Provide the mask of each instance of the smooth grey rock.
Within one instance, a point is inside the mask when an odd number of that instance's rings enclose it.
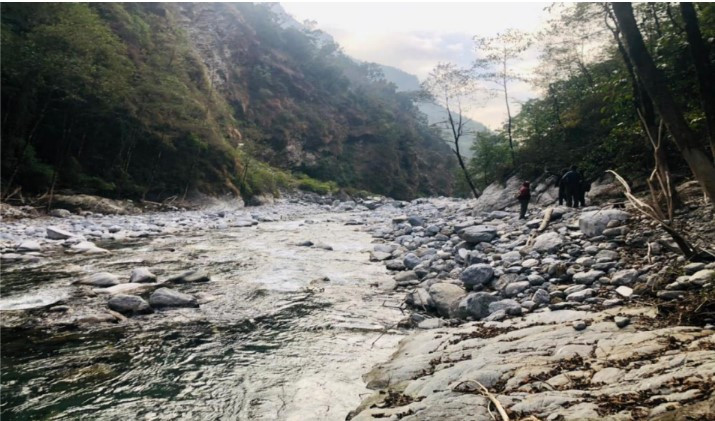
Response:
[[[186,294],[167,288],[159,288],[150,295],[149,303],[152,307],[156,308],[179,307],[199,307],[197,300],[193,296]]]
[[[119,294],[114,296],[108,300],[108,307],[112,310],[116,311],[122,314],[143,314],[150,313],[153,311],[147,302],[141,297],[134,295]]]
[[[404,257],[403,261],[403,265],[408,269],[414,269],[415,267],[421,263],[421,259],[411,252]]]
[[[575,292],[568,295],[567,298],[568,301],[572,301],[581,302],[593,296],[595,292],[593,289],[589,288],[581,291]]]
[[[407,282],[415,280],[419,279],[418,278],[417,274],[413,271],[404,271],[406,272],[401,272],[396,275],[395,274],[394,280],[399,283],[402,282]]]
[[[185,283],[206,282],[210,281],[210,277],[207,273],[200,269],[198,270],[191,270],[170,278],[169,277],[168,282],[175,283]]]
[[[154,274],[150,272],[148,268],[144,267],[140,267],[132,270],[130,277],[130,283],[148,283],[155,282],[157,278]]]
[[[458,306],[458,313],[460,317],[465,317],[469,316],[477,320],[479,320],[489,315],[489,305],[499,299],[499,298],[492,295],[486,292],[472,292],[463,299],[460,302]]]
[[[88,241],[82,241],[74,245],[70,249],[77,253],[90,254],[106,254],[110,253],[109,250],[104,249],[97,246],[92,242]]]
[[[52,209],[49,213],[50,216],[61,218],[66,218],[72,216],[71,212],[65,209],[55,208],[56,209]]]
[[[466,287],[473,288],[478,285],[482,285],[491,281],[494,275],[494,270],[489,264],[479,263],[467,267],[460,275],[460,279]]]
[[[626,298],[630,297],[633,293],[633,289],[629,287],[623,285],[616,288],[616,293]]]
[[[638,271],[634,269],[625,269],[627,270],[622,270],[615,273],[611,276],[611,283],[615,285],[630,285],[634,282],[638,275]]]
[[[689,282],[696,283],[701,285],[706,282],[715,280],[715,269],[704,269],[697,272],[690,276]]]
[[[452,317],[461,300],[466,294],[464,289],[454,284],[446,283],[437,283],[430,286],[428,291],[434,303],[434,306],[440,315],[444,317]]]
[[[590,285],[592,283],[597,279],[604,275],[605,273],[601,271],[597,270],[590,270],[587,272],[582,272],[576,273],[573,277],[573,281],[578,284]]]
[[[121,283],[118,277],[112,273],[106,272],[99,272],[91,275],[79,281],[78,283],[98,287],[110,287]]]
[[[496,228],[492,226],[484,225],[477,225],[475,226],[467,227],[459,233],[459,237],[465,241],[470,243],[475,244],[483,242],[489,242],[495,238],[497,234]]]
[[[406,295],[405,302],[410,305],[414,306],[418,308],[428,309],[434,307],[434,302],[432,298],[427,290],[423,288],[416,288],[415,290],[410,292]]]
[[[21,252],[35,252],[40,251],[43,249],[42,248],[38,242],[33,240],[24,240],[26,241],[22,241],[16,248],[16,251]]]
[[[549,304],[551,299],[550,294],[544,289],[538,289],[533,295],[531,299],[534,302],[538,305],[547,304]]]
[[[618,260],[620,257],[619,253],[615,251],[611,250],[601,250],[595,255],[596,262],[600,263],[614,261]]]
[[[694,263],[690,263],[683,266],[683,269],[686,275],[690,275],[695,273],[705,268],[705,264],[701,262],[692,262]]]
[[[622,328],[626,326],[630,323],[630,319],[628,317],[616,316],[614,319],[614,321],[617,327]]]
[[[585,329],[586,329],[587,325],[584,321],[578,320],[572,323],[573,328],[577,331],[581,331]]]
[[[70,238],[74,236],[73,234],[67,231],[57,227],[51,226],[46,228],[46,232],[47,238],[55,240],[62,240]]]
[[[512,299],[505,299],[495,302],[491,303],[488,308],[490,313],[494,313],[500,311],[504,311],[508,315],[520,315],[522,311],[521,305],[516,301]]]
[[[528,281],[522,281],[516,282],[511,283],[504,288],[503,293],[506,297],[511,297],[515,296],[525,290],[529,288],[530,285]]]
[[[591,237],[601,235],[606,228],[609,222],[614,220],[623,221],[629,220],[630,214],[627,212],[615,209],[604,209],[606,210],[591,211],[582,213],[579,219],[579,228],[584,235]]]
[[[541,252],[550,252],[554,251],[564,244],[564,240],[562,236],[555,232],[547,232],[536,237],[533,246],[533,250]]]
[[[539,260],[535,259],[526,259],[528,260],[524,260],[521,264],[522,267],[527,268],[531,268],[539,265]]]
[[[370,253],[370,260],[373,261],[382,261],[390,259],[393,255],[390,253],[378,251],[373,251],[371,252]]]

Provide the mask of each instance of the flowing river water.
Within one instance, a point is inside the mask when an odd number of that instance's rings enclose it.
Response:
[[[204,268],[213,278],[209,283],[171,286],[183,292],[215,298],[196,309],[174,309],[136,317],[117,323],[101,323],[79,327],[71,325],[3,327],[2,335],[2,420],[59,419],[153,420],[174,419],[209,420],[343,420],[367,391],[361,378],[374,364],[387,360],[404,333],[391,329],[403,316],[398,307],[402,297],[389,290],[391,280],[382,264],[368,261],[373,239],[361,226],[345,225],[350,213],[321,213],[246,227],[210,228],[100,245],[112,249],[109,256],[53,255],[48,264],[3,266],[3,299],[50,291],[72,295],[66,302],[74,312],[106,310],[106,298],[73,293],[71,281],[82,273],[108,271],[125,276],[136,266],[147,266],[162,279],[186,269]],[[25,311],[26,317],[55,317],[45,309]],[[306,239],[333,247],[304,247],[296,244]]]

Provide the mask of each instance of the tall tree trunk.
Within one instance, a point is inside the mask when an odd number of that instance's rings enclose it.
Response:
[[[703,42],[696,12],[691,2],[680,2],[681,11],[685,25],[689,49],[692,57],[698,80],[702,108],[705,113],[707,132],[713,157],[715,158],[715,82],[712,80],[715,75],[710,61],[708,45]]]
[[[605,20],[606,25],[611,32],[617,45],[618,50],[625,65],[628,73],[632,88],[633,94],[633,106],[640,115],[640,122],[647,138],[646,143],[654,148],[654,156],[656,168],[660,174],[661,179],[666,181],[667,188],[672,199],[673,207],[677,209],[683,205],[672,180],[669,167],[669,161],[665,149],[662,145],[654,147],[651,141],[659,132],[656,120],[657,117],[653,106],[653,102],[641,82],[636,75],[633,65],[627,53],[620,36],[620,32],[615,18],[608,4],[604,4],[604,8],[606,13]],[[612,27],[608,22],[609,17],[616,25]]]
[[[624,35],[625,45],[629,56],[642,83],[652,100],[655,107],[663,120],[695,177],[711,202],[715,204],[715,167],[693,131],[688,125],[681,110],[675,101],[664,76],[657,68],[652,58],[648,52],[635,20],[631,3],[612,3],[612,7],[619,26]]]
[[[475,199],[478,199],[480,195],[473,182],[461,155],[459,147],[459,141],[462,134],[463,125],[461,111],[461,107],[459,107],[459,118],[458,122],[455,122],[449,106],[448,98],[446,104],[446,108],[448,116],[448,119],[453,136],[455,148],[455,153],[466,180],[473,194]]]
[[[507,123],[507,130],[510,148],[512,164],[515,168],[515,155],[512,134],[512,119],[508,97],[506,67],[506,56],[504,60],[503,75],[503,87],[506,107],[508,120]]]

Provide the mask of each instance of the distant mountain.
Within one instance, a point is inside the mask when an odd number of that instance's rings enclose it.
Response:
[[[391,66],[384,65],[380,65],[386,80],[396,85],[398,92],[415,91],[420,89],[420,83],[418,77],[402,70]],[[454,150],[452,136],[443,123],[447,121],[447,112],[445,108],[437,104],[426,102],[417,102],[418,110],[427,116],[428,124],[437,126],[444,129],[443,137],[452,149]],[[470,159],[473,155],[471,148],[477,132],[488,131],[490,130],[481,123],[470,119],[465,125],[464,130],[464,134],[459,143],[460,151],[463,157]]]

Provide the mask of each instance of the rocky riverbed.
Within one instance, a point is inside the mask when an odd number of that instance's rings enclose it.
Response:
[[[466,419],[489,419],[495,408],[488,393],[514,418],[565,419],[656,417],[682,411],[712,415],[715,345],[713,341],[713,263],[688,262],[678,257],[669,238],[649,222],[625,210],[606,206],[581,209],[533,207],[528,220],[520,222],[506,195],[495,191],[491,203],[439,198],[400,202],[382,198],[343,200],[306,195],[255,208],[216,205],[203,210],[122,215],[58,212],[52,217],[18,219],[3,225],[0,234],[2,250],[2,414],[9,419],[96,417],[100,418],[193,419],[233,418],[238,419]],[[679,216],[708,219],[702,208],[693,206]],[[544,186],[537,203],[548,202],[550,191]],[[706,220],[700,234],[711,239]]]

